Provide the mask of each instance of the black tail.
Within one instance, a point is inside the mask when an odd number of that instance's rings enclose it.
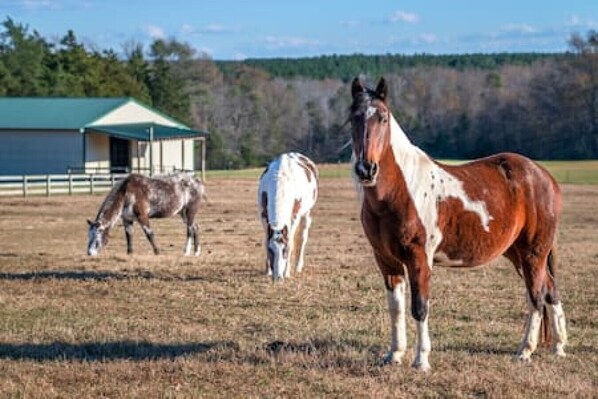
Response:
[[[548,315],[548,311],[546,305],[543,308],[543,315],[540,332],[540,343],[547,346],[551,343],[552,339],[552,328]],[[548,255],[547,260],[547,277],[553,281],[553,285],[555,284],[554,280],[557,260],[556,242],[551,249]]]

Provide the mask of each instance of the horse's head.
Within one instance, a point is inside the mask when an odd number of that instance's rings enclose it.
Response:
[[[289,238],[288,229],[286,225],[281,229],[272,228],[269,224],[268,229],[268,241],[267,246],[268,258],[268,262],[272,275],[273,282],[279,281],[285,278],[287,268],[290,267],[288,258],[289,252]]]
[[[376,184],[379,172],[379,163],[384,149],[388,143],[390,127],[390,113],[386,102],[388,89],[385,80],[381,78],[375,90],[368,89],[359,79],[355,77],[351,89],[353,101],[350,110],[350,119],[352,130],[352,138],[355,174],[363,186],[372,186]]]
[[[87,220],[89,226],[88,235],[88,240],[87,255],[94,256],[98,255],[102,247],[105,246],[108,240],[108,232],[106,228],[96,221]]]

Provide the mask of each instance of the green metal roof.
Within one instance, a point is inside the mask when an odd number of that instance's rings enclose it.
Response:
[[[135,101],[131,98],[122,97],[116,98],[6,98],[0,98],[0,129],[80,129],[98,119],[113,110],[130,101]]]
[[[135,124],[99,125],[89,126],[85,128],[85,133],[92,132],[109,134],[111,136],[117,137],[125,139],[143,141],[177,139],[184,139],[201,137],[205,137],[208,133],[204,131],[197,131],[191,129],[167,126],[154,123],[134,123]]]

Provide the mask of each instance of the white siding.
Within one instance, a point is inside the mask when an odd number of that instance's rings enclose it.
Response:
[[[179,169],[194,170],[194,140],[189,139],[185,140],[168,140],[162,142],[162,148],[159,142],[153,142],[153,163],[155,172],[159,174],[162,166],[166,172],[170,172],[174,168]],[[132,140],[131,149],[131,166],[135,172],[138,168],[145,169],[149,168],[149,142],[141,142],[139,147],[141,156],[137,159],[137,142]],[[183,151],[182,142],[184,141],[184,161],[183,158]]]
[[[85,167],[87,172],[92,172],[99,171],[106,172],[110,167],[110,140],[108,135],[100,134],[87,133],[85,141],[86,161]]]
[[[0,131],[0,174],[6,175],[21,174],[62,174],[67,172],[68,167],[81,167],[83,162],[83,135],[77,131]]]
[[[128,124],[134,123],[151,122],[168,126],[179,126],[169,119],[138,104],[132,101],[130,101],[99,119],[93,122],[90,126],[97,125]]]

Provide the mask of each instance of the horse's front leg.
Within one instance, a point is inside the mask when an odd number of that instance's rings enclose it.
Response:
[[[405,353],[407,344],[406,331],[406,303],[405,299],[406,283],[404,276],[392,275],[386,275],[385,280],[387,295],[388,307],[391,325],[391,339],[390,350],[384,359],[384,364],[396,363],[400,364]]]
[[[187,236],[185,248],[184,255],[187,256],[191,254],[191,248],[193,244],[194,254],[195,256],[199,256],[201,253],[201,247],[199,243],[198,232],[199,228],[197,222],[187,226]]]
[[[133,252],[132,239],[133,229],[133,222],[129,220],[124,220],[123,218],[123,223],[125,232],[127,248],[127,254],[132,254]]]
[[[312,220],[309,211],[302,219],[299,229],[297,233],[300,234],[298,248],[297,260],[296,265],[296,270],[299,274],[302,270],[304,265],[304,253],[308,238],[309,230],[311,226]]]
[[[158,255],[159,254],[159,250],[156,244],[155,243],[153,230],[151,228],[149,223],[149,219],[146,217],[139,217],[138,220],[145,234],[153,249],[154,253],[154,254]]]
[[[286,278],[290,278],[291,274],[291,269],[296,258],[299,254],[297,252],[297,241],[295,238],[301,223],[291,222],[291,227],[290,227],[288,243],[287,244],[288,248],[287,253],[286,266],[284,276]]]
[[[412,315],[416,322],[416,331],[417,337],[415,357],[412,366],[416,369],[423,371],[430,371],[430,366],[428,357],[431,350],[431,342],[429,336],[428,324],[429,308],[429,287],[431,271],[424,257],[415,257],[420,260],[407,265],[410,283],[412,301],[411,305]]]

